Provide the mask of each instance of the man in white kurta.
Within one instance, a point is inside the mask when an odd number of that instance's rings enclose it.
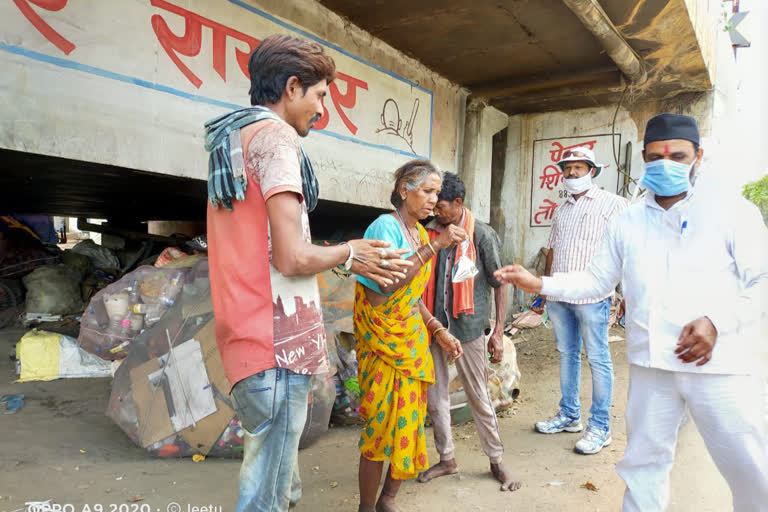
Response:
[[[577,299],[604,296],[622,280],[627,308],[627,353],[630,366],[630,381],[626,415],[628,441],[625,456],[616,469],[627,485],[623,512],[652,512],[665,510],[669,496],[669,475],[673,464],[678,433],[688,409],[716,465],[731,488],[735,512],[768,511],[768,420],[765,413],[765,353],[768,342],[760,332],[768,307],[768,231],[757,208],[740,197],[728,202],[717,192],[695,191],[690,183],[703,154],[698,147],[698,130],[692,117],[664,114],[648,121],[645,140],[646,175],[640,183],[650,190],[645,200],[631,206],[609,226],[600,249],[586,271],[537,278],[518,265],[501,268],[496,277],[528,291]]]

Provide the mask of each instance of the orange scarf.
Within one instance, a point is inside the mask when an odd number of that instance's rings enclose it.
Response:
[[[451,283],[453,287],[453,302],[452,313],[454,318],[458,318],[459,314],[474,314],[474,277],[460,283]],[[475,217],[469,209],[465,208],[461,226],[467,233],[469,237],[469,245],[466,256],[475,264],[477,257],[474,239]],[[433,256],[430,278],[422,298],[425,305],[430,312],[434,314],[436,287],[437,256]],[[426,227],[431,241],[439,236],[440,232],[431,227],[435,224],[431,223]],[[454,263],[462,256],[461,245],[457,245]]]

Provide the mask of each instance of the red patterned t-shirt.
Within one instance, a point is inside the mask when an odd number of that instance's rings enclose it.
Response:
[[[315,276],[285,278],[272,264],[271,240],[265,202],[278,193],[295,193],[301,202],[301,219],[304,241],[311,242],[308,215],[303,199],[298,135],[294,129],[282,121],[264,120],[241,129],[248,180],[244,201],[235,201],[233,211],[208,207],[208,229],[209,261],[217,340],[225,370],[231,385],[258,372],[275,367],[285,368],[299,374],[315,374],[328,372],[328,356],[317,280]]]

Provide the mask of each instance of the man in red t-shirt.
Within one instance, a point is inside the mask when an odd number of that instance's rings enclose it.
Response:
[[[209,167],[208,241],[211,288],[216,324],[216,335],[236,410],[246,432],[244,459],[241,470],[237,511],[285,511],[302,496],[297,461],[298,444],[306,418],[310,376],[328,371],[328,358],[316,274],[339,265],[384,285],[404,277],[405,262],[398,251],[384,249],[390,244],[374,240],[354,240],[332,248],[312,245],[307,214],[317,203],[317,184],[311,164],[299,145],[299,136],[305,137],[323,112],[322,100],[335,74],[335,64],[319,45],[288,36],[271,36],[263,40],[250,57],[251,103],[255,107],[226,114],[206,124],[207,147],[211,152]]]

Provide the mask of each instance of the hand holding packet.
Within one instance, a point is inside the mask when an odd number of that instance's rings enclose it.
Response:
[[[462,255],[454,265],[452,273],[452,283],[461,283],[476,276],[480,272],[472,261],[472,260],[467,257],[467,253],[470,241],[468,237],[461,245]]]

